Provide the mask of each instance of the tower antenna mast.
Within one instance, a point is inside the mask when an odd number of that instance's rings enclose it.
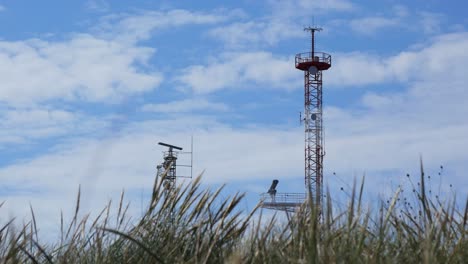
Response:
[[[314,57],[315,51],[315,32],[319,32],[323,30],[322,28],[316,27],[308,27],[304,28],[304,31],[309,31],[311,34],[311,51],[312,57]]]
[[[183,148],[177,146],[161,142],[157,144],[168,148],[168,150],[163,152],[164,156],[163,157],[164,160],[161,164],[157,165],[157,176],[162,178],[163,182],[164,188],[169,191],[173,191],[176,187],[176,182],[178,178],[192,178],[193,174],[193,136],[191,142],[191,148],[190,152],[182,152]],[[190,154],[190,164],[178,164],[178,158],[179,154]],[[185,167],[190,169],[190,175],[180,175],[176,172],[178,167]]]

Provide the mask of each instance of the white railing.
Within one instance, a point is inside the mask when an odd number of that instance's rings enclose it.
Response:
[[[296,66],[299,64],[309,62],[316,62],[325,63],[331,65],[331,55],[321,52],[314,52],[314,55],[310,52],[306,52],[304,53],[300,53],[296,55],[295,60]]]
[[[274,195],[267,193],[263,193],[261,196],[262,201],[268,203],[291,203],[300,204],[305,202],[308,196],[304,193],[278,193]]]

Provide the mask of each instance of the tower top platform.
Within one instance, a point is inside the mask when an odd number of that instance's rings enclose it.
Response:
[[[295,56],[295,67],[303,71],[308,71],[311,66],[315,66],[319,71],[328,70],[331,66],[331,55],[321,52],[306,52],[304,53],[300,53]]]

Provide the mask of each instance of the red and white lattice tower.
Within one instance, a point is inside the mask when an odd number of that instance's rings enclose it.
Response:
[[[307,194],[309,199],[315,199],[315,203],[320,206],[321,205],[323,184],[323,159],[324,155],[323,122],[322,114],[323,116],[322,85],[322,71],[329,69],[331,66],[331,55],[324,53],[315,51],[315,33],[322,30],[321,28],[311,27],[303,29],[311,33],[311,52],[297,54],[295,58],[295,67],[304,72],[304,115],[300,121],[304,123],[305,135],[305,185]]]
[[[315,51],[315,33],[322,29],[313,27],[309,27],[304,30],[311,33],[311,52],[297,54],[295,58],[295,67],[304,72],[304,116],[300,118],[305,127],[305,193],[277,193],[276,188],[279,181],[275,179],[267,193],[262,194],[261,199],[261,207],[269,209],[285,211],[286,213],[293,212],[306,201],[312,202],[320,207],[322,202],[323,174],[324,141],[323,137],[322,100],[322,71],[329,69],[331,66],[331,55],[324,53]]]

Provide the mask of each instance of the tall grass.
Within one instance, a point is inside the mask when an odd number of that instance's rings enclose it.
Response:
[[[466,263],[468,256],[467,221],[468,215],[468,198],[463,209],[458,208],[454,197],[444,202],[428,194],[425,175],[422,166],[418,185],[408,197],[402,188],[397,189],[391,199],[381,202],[379,207],[374,210],[364,204],[363,198],[364,184],[354,186],[347,207],[339,211],[334,205],[329,190],[321,208],[312,203],[305,203],[286,224],[273,218],[266,223],[254,213],[259,211],[258,206],[250,212],[243,212],[237,208],[245,195],[238,193],[229,198],[223,198],[219,195],[223,187],[213,190],[200,188],[200,176],[187,185],[177,187],[173,192],[167,192],[162,186],[160,179],[156,179],[150,201],[144,215],[136,221],[131,221],[122,193],[116,212],[112,212],[110,202],[95,219],[85,216],[79,219],[80,203],[80,190],[78,194],[74,216],[68,225],[61,219],[61,239],[54,244],[40,241],[33,209],[31,207],[31,221],[20,228],[15,228],[12,221],[0,228],[0,260],[4,263]]]

